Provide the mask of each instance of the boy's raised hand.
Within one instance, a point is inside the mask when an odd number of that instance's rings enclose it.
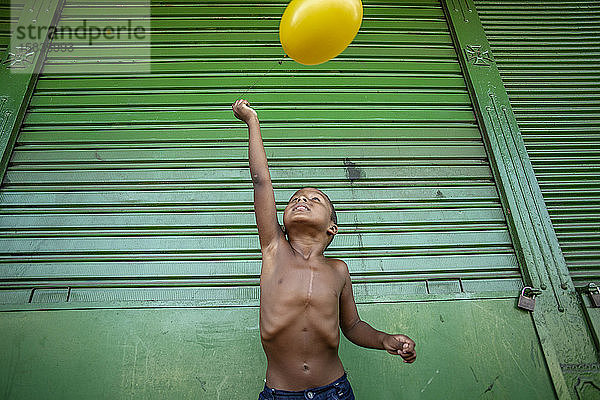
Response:
[[[411,363],[415,361],[416,357],[415,346],[415,342],[408,337],[400,334],[394,335],[388,335],[384,338],[383,343],[385,349],[391,354],[396,355],[400,355],[404,360],[404,362]]]
[[[234,104],[233,102],[232,107],[235,117],[247,123],[249,123],[253,118],[257,118],[257,114],[255,110],[249,107],[249,102],[243,99],[239,99]]]

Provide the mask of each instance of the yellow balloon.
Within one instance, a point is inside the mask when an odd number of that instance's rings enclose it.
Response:
[[[361,0],[292,0],[286,8],[282,17],[279,28],[280,41],[285,52],[289,57],[304,65],[316,65],[327,61],[337,56],[351,43],[361,26],[363,11]]]

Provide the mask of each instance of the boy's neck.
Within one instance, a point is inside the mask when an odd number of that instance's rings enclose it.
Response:
[[[318,241],[318,238],[312,237],[302,237],[300,238],[289,238],[290,246],[306,260],[313,258],[322,258],[325,246],[322,242]]]

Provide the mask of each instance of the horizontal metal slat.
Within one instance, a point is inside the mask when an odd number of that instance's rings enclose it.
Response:
[[[114,5],[106,4],[97,4],[93,6],[83,7],[79,5],[65,7],[61,16],[62,21],[74,18],[85,18],[90,22],[99,19],[106,19],[115,21],[147,17],[151,15],[153,20],[158,20],[164,18],[177,18],[181,20],[200,18],[220,18],[243,17],[255,19],[259,14],[261,18],[272,18],[280,20],[286,6],[284,2],[276,5],[266,4],[239,5],[231,4],[225,6],[221,4],[217,6],[200,2],[192,5],[184,4],[154,5],[149,2],[149,7],[145,5],[131,5],[127,7],[121,7],[120,12],[116,15]],[[401,9],[402,18],[417,18],[444,19],[441,7],[412,7],[408,6]],[[378,7],[369,7],[367,3],[363,9],[363,18],[390,17],[398,17],[398,8],[382,6]]]
[[[241,235],[189,236],[183,235],[174,237],[169,236],[143,237],[130,236],[116,237],[80,237],[47,238],[43,237],[31,238],[0,238],[0,260],[8,260],[20,257],[31,260],[46,255],[84,255],[92,258],[100,256],[118,256],[122,259],[143,255],[151,259],[153,254],[162,256],[171,255],[191,255],[228,258],[232,256],[237,257],[243,254],[260,253],[260,245],[257,235]],[[439,250],[455,253],[457,248],[486,251],[496,251],[500,246],[509,250],[512,244],[509,233],[504,229],[473,231],[465,232],[427,232],[416,235],[409,233],[366,233],[356,234],[350,233],[336,236],[331,245],[331,249],[344,250],[350,253],[362,253],[386,251],[390,254],[413,250],[427,253]]]
[[[7,171],[4,180],[4,186],[29,185],[63,185],[67,186],[90,185],[104,186],[114,185],[137,184],[146,186],[150,185],[206,183],[225,186],[227,182],[251,184],[248,168],[198,168],[186,170],[170,169],[164,168],[145,169],[139,168],[106,170],[50,171]],[[387,181],[401,182],[406,181],[457,182],[470,180],[484,182],[492,181],[492,175],[488,165],[474,165],[469,168],[462,166],[396,166],[364,167],[358,164],[351,168],[356,175],[353,180],[362,182]],[[311,169],[270,167],[270,172],[273,183],[285,182],[308,183],[311,179],[315,182],[349,181],[349,171],[347,167],[309,168]]]
[[[121,58],[114,57],[102,59],[88,60],[81,58],[74,62],[59,62],[49,63],[45,66],[44,70],[48,76],[65,75],[72,74],[78,76],[92,74],[106,75],[111,74],[126,75],[128,68],[127,63],[131,63],[132,74],[140,69],[148,70],[153,74],[185,74],[189,72],[202,70],[204,74],[214,73],[222,75],[227,80],[227,74],[232,77],[245,65],[248,70],[267,70],[276,64],[272,62],[261,63],[250,60],[242,64],[199,59],[190,61],[173,59],[162,60],[157,58],[151,60],[147,56],[140,60],[136,60],[132,57],[128,57],[125,61]],[[319,74],[325,80],[329,74],[332,80],[344,74],[350,75],[356,72],[364,71],[364,67],[373,66],[369,69],[372,74],[377,72],[398,74],[405,73],[416,73],[424,75],[431,74],[455,74],[459,72],[459,68],[450,60],[437,61],[415,59],[417,60],[375,61],[365,60],[362,65],[348,64],[342,68],[338,67],[334,70],[332,65],[320,71],[313,70],[312,74]],[[280,68],[272,72],[269,77],[276,77],[284,72]],[[294,70],[286,73],[295,73]]]
[[[163,44],[154,42],[131,45],[124,44],[120,45],[113,43],[109,46],[102,46],[95,43],[91,46],[84,44],[77,45],[67,38],[61,41],[56,39],[52,42],[57,45],[67,44],[72,45],[72,50],[65,52],[50,52],[46,60],[46,66],[65,60],[76,62],[82,59],[114,58],[116,47],[126,48],[126,57],[134,59],[147,57],[151,55],[153,61],[173,60],[184,59],[208,61],[230,61],[232,66],[238,67],[242,62],[248,68],[257,68],[257,65],[248,65],[248,62],[264,61],[267,57],[272,60],[282,55],[280,49],[274,47],[209,45],[200,42],[192,44]],[[353,68],[348,63],[340,64],[339,60],[359,57],[367,61],[371,60],[400,62],[408,60],[432,60],[440,62],[457,62],[456,53],[452,47],[443,45],[417,46],[399,44],[395,46],[365,46],[353,45],[348,47],[339,58],[319,66],[319,70],[338,70],[342,64],[347,68]],[[304,69],[311,70],[316,67],[304,67],[300,65],[285,62],[289,69],[300,70]],[[381,50],[374,55],[374,48]]]
[[[284,75],[280,77],[268,75],[263,70],[255,73],[246,72],[237,77],[230,74],[216,74],[201,76],[183,76],[173,75],[161,77],[155,77],[150,75],[134,76],[122,75],[117,79],[100,75],[96,77],[61,76],[41,77],[36,88],[40,93],[55,90],[71,90],[75,93],[93,90],[118,90],[122,92],[134,90],[173,89],[183,90],[216,89],[233,89],[237,92],[232,95],[241,94],[249,85],[249,79],[262,78],[254,87],[273,90],[284,84],[287,88],[305,88],[324,89],[351,88],[356,89],[377,87],[402,89],[407,88],[416,88],[422,86],[461,90],[465,88],[464,77],[451,74],[429,75],[421,72],[417,73],[394,73],[382,74],[356,73],[354,77],[349,74],[340,75],[314,74],[300,74],[291,78]],[[366,79],[356,79],[362,77]]]
[[[121,285],[136,285],[135,280],[143,280],[145,285],[150,281],[165,280],[164,285],[168,283],[167,279],[192,279],[199,283],[204,279],[203,285],[210,284],[211,279],[249,279],[256,280],[260,274],[261,263],[259,255],[252,254],[242,260],[167,261],[146,261],[122,262],[109,264],[91,261],[79,262],[56,262],[48,261],[42,262],[2,263],[5,267],[0,272],[0,281],[2,286],[16,285],[25,280],[42,280],[56,282],[69,280],[76,286],[110,284],[114,285],[116,280],[121,279]],[[389,280],[396,273],[398,280],[404,276],[412,278],[434,274],[451,274],[462,270],[462,275],[466,277],[484,276],[488,273],[500,270],[518,271],[516,256],[507,253],[489,254],[481,254],[473,253],[466,257],[462,255],[441,255],[434,258],[425,255],[419,256],[392,256],[380,258],[348,257],[346,262],[353,277],[373,277],[380,275]],[[172,281],[171,285],[177,285],[178,281]]]
[[[34,126],[22,129],[18,139],[18,145],[52,146],[77,144],[89,148],[102,144],[105,148],[132,145],[140,147],[146,146],[171,145],[180,146],[184,144],[217,144],[225,142],[247,146],[247,129],[239,124],[224,124],[220,126],[179,127],[165,135],[161,126],[142,129],[135,127],[125,128],[105,126],[97,127],[73,127],[56,126],[51,132]],[[300,140],[305,143],[317,142],[326,143],[338,143],[342,139],[350,143],[367,140],[385,140],[391,143],[404,143],[417,140],[422,144],[446,138],[450,143],[454,140],[482,140],[476,124],[436,124],[422,123],[374,125],[364,124],[360,126],[339,124],[333,129],[322,123],[315,126],[304,126],[300,124],[260,123],[263,130],[263,141],[266,146],[272,146],[276,143],[295,144]]]
[[[243,189],[174,190],[170,191],[122,190],[118,191],[98,190],[71,192],[45,192],[41,191],[21,192],[12,192],[5,189],[0,190],[0,211],[6,212],[6,208],[30,208],[34,210],[42,208],[69,209],[78,209],[83,212],[82,207],[117,207],[121,210],[129,206],[133,208],[152,207],[189,207],[195,210],[204,210],[209,209],[216,211],[221,207],[243,207],[244,211],[252,208],[253,190],[248,187]],[[329,184],[322,187],[334,204],[343,203],[346,208],[353,204],[360,204],[364,207],[398,207],[399,202],[421,204],[440,202],[450,202],[500,204],[495,185],[491,183],[475,186],[445,186],[441,184],[433,186],[417,186],[407,187],[393,186],[374,191],[372,187],[354,188],[350,191],[345,188],[332,188]],[[282,189],[275,185],[274,192],[276,201],[279,206],[288,202],[289,198],[297,189]]]
[[[212,234],[216,232],[232,230],[256,233],[256,224],[253,212],[211,211],[213,212],[181,213],[147,213],[81,214],[77,215],[67,214],[36,214],[18,215],[3,214],[0,226],[0,236],[8,237],[26,234],[32,234],[81,236],[88,235],[109,235],[113,232],[122,235],[127,233],[150,236],[160,234],[179,234],[192,230],[199,233]],[[501,209],[482,208],[466,210],[444,209],[396,210],[380,210],[373,219],[368,210],[337,211],[340,230],[350,232],[365,232],[371,230],[391,229],[409,231],[446,230],[466,230],[487,225],[505,225],[504,217]],[[352,226],[346,221],[353,221]]]
[[[329,106],[334,104],[357,105],[386,105],[390,106],[401,105],[420,105],[424,107],[449,106],[470,107],[471,103],[467,93],[436,91],[425,92],[403,91],[398,90],[385,92],[367,91],[362,93],[350,92],[320,91],[315,90],[311,93],[297,92],[279,92],[277,98],[263,94],[252,94],[252,106],[259,108],[263,105],[273,105],[291,102],[301,105],[312,105]],[[34,97],[31,101],[29,111],[36,111],[43,108],[54,108],[63,107],[73,109],[84,107],[104,107],[111,106],[115,108],[123,106],[135,107],[140,106],[212,106],[216,104],[225,104],[231,100],[231,94],[219,93],[199,93],[141,92],[139,93],[108,94],[96,93],[81,93],[75,97],[67,93],[41,94]]]
[[[197,162],[199,166],[210,163],[222,163],[222,167],[232,163],[247,163],[248,148],[225,146],[221,148],[214,145],[193,146],[166,148],[133,148],[137,151],[132,152],[127,149],[95,149],[83,150],[69,149],[61,150],[43,149],[38,151],[32,150],[16,150],[11,160],[12,165],[31,165],[34,169],[36,164],[51,165],[54,169],[61,168],[60,164],[87,163],[113,163],[120,162],[133,163],[152,162],[165,164],[177,161]],[[287,160],[294,161],[312,157],[311,162],[333,165],[340,163],[339,157],[350,159],[361,158],[361,164],[369,162],[376,164],[388,160],[396,165],[403,158],[424,158],[445,159],[450,158],[471,159],[475,158],[486,159],[486,154],[480,143],[458,142],[452,143],[439,142],[440,146],[444,145],[447,147],[436,147],[435,141],[428,145],[384,145],[376,146],[370,143],[358,143],[354,146],[330,146],[325,143],[269,147],[265,146],[265,150],[274,167]]]
[[[25,126],[32,125],[73,125],[86,124],[93,125],[97,124],[126,125],[173,123],[193,123],[197,121],[208,122],[229,122],[231,112],[222,106],[208,110],[201,108],[193,111],[160,109],[141,112],[124,111],[118,112],[94,112],[64,113],[32,112],[28,113],[23,123]],[[387,121],[415,122],[434,121],[454,121],[466,123],[474,121],[475,117],[471,109],[462,110],[455,108],[445,110],[427,109],[421,108],[412,110],[387,108],[374,106],[367,110],[359,108],[341,110],[337,107],[323,107],[310,109],[297,106],[297,112],[291,116],[288,110],[263,108],[261,115],[264,120],[279,121],[292,121],[296,120],[305,123],[325,121],[335,121],[339,113],[344,113],[346,122],[354,121],[358,122],[371,119],[383,124]]]

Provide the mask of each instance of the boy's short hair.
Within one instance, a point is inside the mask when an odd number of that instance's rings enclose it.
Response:
[[[318,189],[317,189],[320,193],[324,195],[328,202],[331,208],[330,220],[332,220],[337,226],[338,221],[337,220],[337,216],[334,205],[333,204],[329,197],[322,191]],[[329,242],[326,246],[325,249],[330,245],[334,237],[333,235],[331,239]],[[284,231],[287,236],[287,232],[285,232],[285,227],[283,226]],[[294,194],[290,199],[293,198]]]

